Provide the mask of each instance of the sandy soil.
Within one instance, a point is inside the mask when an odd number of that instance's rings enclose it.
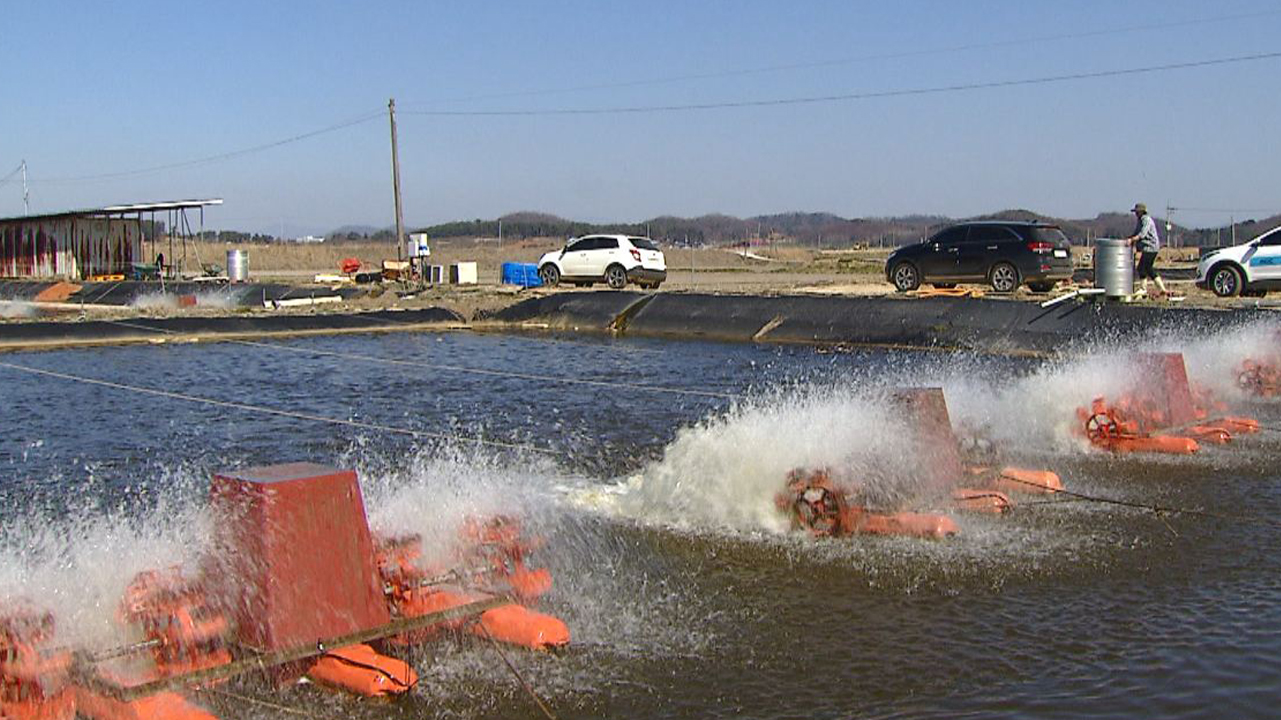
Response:
[[[884,280],[883,267],[889,249],[827,250],[782,246],[752,248],[749,256],[736,249],[706,249],[664,248],[670,273],[660,292],[695,292],[766,295],[800,294],[871,296],[892,294],[893,288]],[[472,286],[429,286],[421,289],[395,284],[361,286],[366,293],[346,303],[275,311],[259,308],[182,308],[156,303],[144,308],[124,308],[109,315],[155,316],[275,312],[326,313],[391,308],[446,307],[471,320],[479,312],[502,308],[529,297],[555,292],[590,292],[604,287],[582,288],[526,289],[498,284],[502,261],[534,262],[545,252],[561,247],[560,239],[542,238],[505,243],[500,248],[496,241],[446,240],[434,243],[431,263],[443,265],[463,261],[478,262],[479,284]],[[335,274],[342,259],[355,256],[369,269],[380,267],[383,259],[395,259],[395,248],[387,245],[344,244],[340,245],[274,245],[248,246],[251,280],[311,284],[316,273]],[[1245,298],[1221,299],[1195,288],[1190,281],[1169,282],[1172,292],[1185,298],[1180,305],[1231,307],[1281,307],[1281,300]],[[49,316],[18,307],[0,308],[0,322],[29,320]],[[203,259],[225,257],[226,245],[205,242],[190,252]],[[1160,261],[1166,268],[1195,256],[1188,251],[1165,251]],[[1040,302],[1051,295],[1038,295],[1021,288],[1018,298]],[[1080,264],[1087,263],[1088,248],[1075,249]],[[1143,304],[1165,304],[1165,300],[1143,300]]]

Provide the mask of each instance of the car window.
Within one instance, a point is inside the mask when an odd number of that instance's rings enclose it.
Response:
[[[617,249],[619,245],[617,238],[602,237],[600,238],[596,238],[596,245],[594,249]]]
[[[1261,246],[1274,246],[1281,245],[1281,229],[1277,229],[1261,237],[1257,244]]]
[[[971,243],[990,243],[1017,240],[1018,238],[1009,228],[998,225],[977,225],[972,227],[969,238]]]
[[[649,238],[633,237],[629,239],[632,245],[638,249],[651,250],[655,251],[659,250],[657,244]]]
[[[968,228],[964,227],[955,227],[943,231],[939,233],[932,238],[931,242],[943,245],[950,245],[957,244],[964,241]]]
[[[1057,245],[1070,245],[1070,241],[1059,227],[1033,227],[1031,230],[1033,240],[1053,243]]]
[[[569,248],[570,251],[587,251],[599,249],[604,246],[600,243],[604,238],[594,237],[587,237],[580,240]]]

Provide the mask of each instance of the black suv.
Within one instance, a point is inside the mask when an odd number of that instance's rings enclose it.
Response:
[[[945,228],[922,243],[900,248],[890,255],[886,264],[886,278],[901,292],[913,290],[925,282],[940,287],[950,287],[959,282],[986,282],[997,292],[1012,292],[1025,282],[1032,291],[1048,292],[1057,281],[1071,278],[1073,271],[1070,243],[1058,226],[1036,222],[978,221],[958,224]]]

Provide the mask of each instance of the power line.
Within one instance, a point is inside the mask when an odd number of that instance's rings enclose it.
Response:
[[[967,44],[938,48],[865,55],[848,58],[728,70],[720,72],[696,73],[660,78],[583,85],[571,87],[484,94],[428,101],[424,105],[570,93],[587,91],[619,89],[782,72],[857,64],[867,62],[946,54],[1004,47],[1010,47],[1140,32],[1149,33],[1153,31],[1280,15],[1281,10],[1274,10],[1152,24],[1148,24],[1053,35],[1023,37],[1001,41]]]
[[[1169,208],[1172,211],[1202,213],[1217,213],[1224,214],[1247,213],[1258,213],[1277,214],[1280,212],[1275,208],[1209,208],[1187,207],[1178,206]]]
[[[0,178],[0,187],[16,177],[23,169],[24,162],[20,162],[15,168],[14,170],[2,178]]]
[[[594,108],[528,109],[473,111],[428,110],[402,111],[404,115],[468,117],[495,116],[557,116],[580,115],[636,114],[799,105],[936,94],[1046,84],[1154,73],[1274,59],[1281,58],[1281,51],[1198,61],[1193,61],[1152,66],[1066,74],[1024,79],[984,82],[930,87],[804,97],[705,103]]]
[[[212,163],[244,156],[261,152],[369,122],[383,116],[383,111],[379,110],[347,121],[283,139],[207,157],[128,171],[99,174],[95,175],[33,179],[32,183],[49,184],[69,184],[127,177]]]

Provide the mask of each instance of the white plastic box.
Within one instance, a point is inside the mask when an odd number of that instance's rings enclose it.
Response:
[[[478,280],[478,275],[477,262],[462,262],[454,263],[449,266],[449,282],[453,284],[477,284]]]

